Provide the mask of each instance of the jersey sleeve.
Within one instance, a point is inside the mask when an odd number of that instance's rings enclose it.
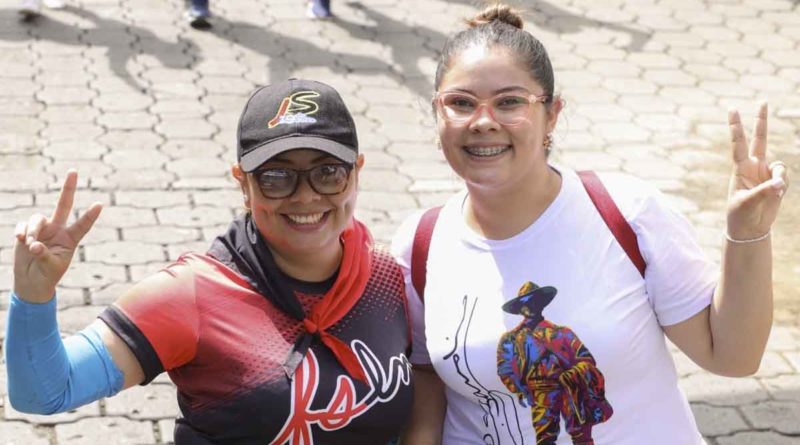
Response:
[[[644,182],[630,178],[634,183],[622,186],[630,190],[636,190],[639,196],[626,203],[624,198],[620,208],[636,234],[641,252],[646,262],[645,283],[647,293],[660,325],[667,326],[682,322],[706,308],[711,302],[718,279],[719,272],[717,266],[707,258],[697,241],[696,233],[686,218],[669,203],[664,195],[654,187]]]
[[[412,364],[432,364],[426,345],[424,310],[424,305],[413,286],[411,279],[411,257],[414,237],[422,212],[417,212],[406,219],[400,226],[394,236],[391,245],[391,252],[401,269],[404,277],[408,308],[408,314],[410,319],[412,340],[412,351],[409,359]]]
[[[171,370],[189,362],[195,356],[199,335],[199,324],[195,293],[195,278],[192,269],[182,258],[161,271],[138,283],[99,316],[128,346],[136,357],[143,369],[145,376],[143,384],[147,384],[162,372]]]

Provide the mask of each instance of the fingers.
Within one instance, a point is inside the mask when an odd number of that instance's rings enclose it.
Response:
[[[26,229],[24,241],[26,245],[31,246],[34,242],[38,241],[40,233],[44,228],[47,223],[47,218],[40,214],[35,214],[29,218]]]
[[[728,121],[730,129],[733,160],[737,163],[746,160],[748,157],[748,153],[746,139],[738,111],[731,109],[728,113]]]
[[[68,219],[73,207],[75,191],[77,186],[77,172],[71,169],[67,173],[59,197],[56,207],[52,216],[52,221],[56,224],[61,225],[65,225]]]
[[[751,188],[749,191],[749,196],[760,196],[766,199],[778,199],[782,197],[788,188],[788,178],[786,165],[780,161],[774,161],[769,167],[771,174],[771,178]]]
[[[17,224],[14,231],[17,244],[20,248],[27,249],[30,254],[34,257],[47,259],[50,254],[49,250],[44,243],[39,240],[42,231],[48,223],[47,218],[39,213],[30,217],[28,222],[21,222]]]
[[[751,144],[751,155],[763,160],[765,158],[767,146],[767,137],[768,105],[766,102],[762,102],[754,125],[753,136],[753,140]]]
[[[19,222],[16,226],[14,231],[14,235],[18,243],[24,243],[26,238],[27,230],[27,224],[24,222]]]
[[[775,161],[770,164],[769,168],[771,173],[771,179],[765,182],[771,183],[771,186],[775,191],[781,198],[788,189],[789,184],[788,171],[786,164],[781,161]]]
[[[98,203],[95,203],[82,214],[74,224],[67,228],[68,233],[77,244],[88,232],[96,221],[102,209],[102,204]]]

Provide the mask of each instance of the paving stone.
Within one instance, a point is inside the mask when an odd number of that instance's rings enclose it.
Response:
[[[22,413],[14,409],[6,395],[4,404],[5,416],[5,421],[15,421],[20,420],[35,425],[51,425],[66,422],[72,422],[76,420],[94,416],[98,416],[100,412],[98,403],[92,403],[64,413],[49,415],[37,415]],[[0,431],[6,422],[0,422]]]
[[[158,421],[158,425],[161,436],[161,442],[166,443],[174,443],[174,439],[175,419],[166,419]]]
[[[4,171],[0,178],[0,192],[7,191],[11,192],[16,191],[40,191],[45,190],[52,179],[52,175],[41,171],[33,170],[26,171],[22,170]]]
[[[691,375],[681,380],[679,384],[691,402],[704,402],[716,406],[729,406],[749,404],[766,400],[768,396],[762,387],[755,378],[729,378],[703,373]]]
[[[123,206],[111,206],[103,210],[103,218],[96,223],[101,226],[124,228],[156,224],[155,214],[151,208],[139,208]]]
[[[797,372],[800,372],[800,352],[784,352],[783,355],[792,365]]]
[[[597,124],[592,127],[592,132],[610,142],[641,142],[646,141],[650,134],[647,130],[631,123],[621,123],[614,122],[610,123],[601,123]]]
[[[145,243],[149,245],[158,244],[168,245],[172,243],[181,243],[199,240],[202,234],[195,228],[173,227],[161,225],[149,226],[122,229],[122,236],[124,240],[136,242]],[[153,261],[158,261],[163,259],[163,254],[161,258],[154,259]]]
[[[796,351],[800,350],[800,333],[797,327],[785,326],[773,326],[769,337],[767,346],[769,350],[782,352],[791,351]]]
[[[147,419],[154,420],[174,417],[178,411],[178,407],[175,388],[171,385],[151,384],[146,386],[137,386],[106,400],[106,414],[112,416],[124,416],[131,419],[143,420]]]
[[[231,220],[231,214],[227,212],[219,212],[216,208],[207,206],[199,206],[192,208],[185,206],[174,207],[158,209],[156,211],[160,223],[181,227],[200,227],[226,223]]]
[[[155,149],[122,149],[118,150],[112,150],[103,157],[103,161],[114,167],[117,171],[156,169],[159,169],[169,162],[169,158],[160,151]]]
[[[164,259],[163,250],[160,245],[147,243],[136,241],[115,241],[84,247],[86,260],[92,262],[98,262],[115,265],[142,264],[156,261],[160,261]]]
[[[105,134],[97,139],[97,142],[108,147],[113,151],[120,150],[132,150],[157,149],[162,142],[162,138],[152,131],[137,130],[127,131],[113,130],[115,131],[109,131]]]
[[[785,374],[791,374],[793,371],[792,367],[788,361],[779,353],[774,351],[766,351],[761,361],[761,364],[758,371],[755,375],[755,377],[760,378],[772,377]]]
[[[191,158],[184,158],[166,163],[166,169],[174,173],[183,179],[195,177],[210,177],[227,175],[230,166],[230,162],[221,161],[218,157],[209,157],[198,156]]]
[[[175,176],[171,173],[161,170],[137,170],[121,175],[114,175],[98,180],[93,180],[92,186],[101,189],[120,189],[141,190],[164,189],[168,188],[175,180]]]
[[[167,119],[173,115],[188,117],[203,117],[211,112],[211,107],[197,100],[183,99],[175,99],[171,100],[162,100],[149,107],[150,113],[161,115],[163,119]]]
[[[199,156],[217,156],[224,152],[226,147],[214,141],[205,139],[185,139],[181,140],[168,140],[160,150],[173,159],[188,158],[193,158]]]
[[[125,112],[115,113],[111,112],[102,114],[97,120],[97,123],[109,129],[118,130],[141,130],[150,129],[154,127],[158,120],[155,116],[146,112]]]
[[[0,209],[11,209],[13,208],[31,206],[33,203],[33,194],[28,194],[16,192],[14,193],[4,192],[0,192]]]
[[[50,442],[47,436],[39,429],[34,426],[24,422],[17,422],[5,421],[0,424],[0,443],[7,445],[49,445]]]
[[[0,116],[0,131],[7,132],[14,132],[36,135],[46,126],[43,123],[32,117],[26,116]]]
[[[800,67],[800,61],[796,56],[796,51],[788,50],[777,50],[767,49],[761,52],[761,58],[762,58],[774,64],[781,66],[785,68],[790,67]]]
[[[371,210],[381,210],[386,211],[391,210],[417,208],[417,205],[413,198],[407,195],[400,195],[395,193],[363,191],[359,193],[358,202],[359,207]]]
[[[571,150],[563,152],[560,157],[561,161],[567,165],[574,166],[577,168],[590,168],[594,170],[600,170],[605,171],[618,169],[621,164],[621,158],[601,151],[579,150]]]
[[[105,93],[92,101],[92,105],[106,112],[122,112],[143,111],[147,109],[153,102],[152,98],[143,94],[121,93]]]
[[[94,123],[99,114],[97,110],[88,105],[64,105],[62,106],[49,106],[38,116],[43,120],[51,124],[77,123],[86,124]]]
[[[711,406],[697,403],[692,403],[691,407],[702,436],[714,436],[727,435],[739,431],[746,430],[748,426],[737,410],[733,408]]]
[[[201,119],[175,119],[166,121],[159,123],[156,127],[156,131],[167,139],[178,138],[210,138],[217,130],[216,126],[212,125],[208,121]]]
[[[776,400],[781,400],[800,403],[800,375],[791,369],[789,369],[786,374],[771,378],[762,379],[762,382],[769,392],[772,397]]]
[[[748,432],[738,433],[729,437],[721,437],[716,439],[719,445],[761,445],[765,444],[776,445],[797,445],[798,442],[796,437],[790,437],[777,434],[774,432],[769,431],[765,432]]]
[[[104,192],[100,192],[79,188],[76,193],[73,199],[73,217],[76,210],[81,211],[96,202],[100,202],[104,205],[110,205],[110,195]],[[60,193],[60,185],[59,189],[42,193],[37,193],[35,197],[37,205],[46,209],[48,213],[55,207]],[[58,177],[63,180],[63,173]],[[80,176],[85,172],[78,171]]]
[[[388,191],[405,192],[412,181],[406,176],[390,170],[382,170],[375,168],[368,170],[363,170],[359,176],[359,190]]]
[[[231,182],[228,189],[207,191],[196,191],[192,193],[193,200],[197,205],[206,206],[225,206],[240,207],[242,204],[242,194],[238,187]]]
[[[29,97],[33,94],[41,89],[41,88],[30,79],[23,79],[5,78],[0,85],[0,97]]]
[[[745,417],[755,428],[764,429],[771,429],[779,433],[796,435],[800,434],[800,423],[796,420],[800,418],[800,403],[796,402],[780,401],[767,401],[753,405],[743,406],[741,409]]]
[[[93,123],[59,123],[50,125],[42,131],[42,137],[52,143],[77,140],[86,141],[90,141],[105,133],[104,129],[100,126]]]
[[[55,429],[59,445],[94,445],[100,443],[112,443],[121,445],[151,443],[155,442],[151,423],[146,421],[133,421],[120,417],[100,418],[86,419],[74,423],[57,425]]]
[[[0,97],[0,116],[33,116],[40,115],[45,108],[44,105],[29,97]]]

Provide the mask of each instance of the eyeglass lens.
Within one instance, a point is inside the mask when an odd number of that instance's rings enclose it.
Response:
[[[486,101],[493,118],[502,124],[510,124],[519,122],[527,117],[530,109],[531,103],[530,99],[526,96],[510,94],[496,96]],[[472,96],[458,93],[448,93],[441,96],[441,100],[444,116],[446,119],[457,122],[463,122],[472,119],[484,101],[481,101]]]
[[[301,176],[306,176],[311,188],[320,195],[333,195],[343,192],[347,187],[349,176],[352,166],[348,164],[324,164],[305,170],[300,170],[288,168],[270,168],[256,171],[255,176],[263,195],[268,198],[285,198],[295,193],[298,187]]]

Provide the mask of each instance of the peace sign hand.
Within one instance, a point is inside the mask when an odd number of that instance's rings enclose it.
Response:
[[[99,202],[94,204],[73,224],[68,226],[67,221],[72,210],[77,182],[77,172],[70,170],[64,181],[55,210],[49,219],[40,214],[32,215],[27,222],[20,222],[15,229],[14,264],[14,291],[17,296],[26,301],[34,303],[45,303],[53,297],[56,286],[66,271],[81,239],[85,236],[99,216],[102,206]]]
[[[788,174],[786,166],[783,162],[777,161],[768,164],[766,160],[767,138],[767,104],[763,103],[760,108],[754,129],[754,135],[749,149],[739,113],[734,110],[730,111],[728,118],[732,140],[732,150],[734,165],[729,190],[727,228],[729,237],[738,240],[752,240],[767,234],[776,218],[782,198],[788,187]]]

